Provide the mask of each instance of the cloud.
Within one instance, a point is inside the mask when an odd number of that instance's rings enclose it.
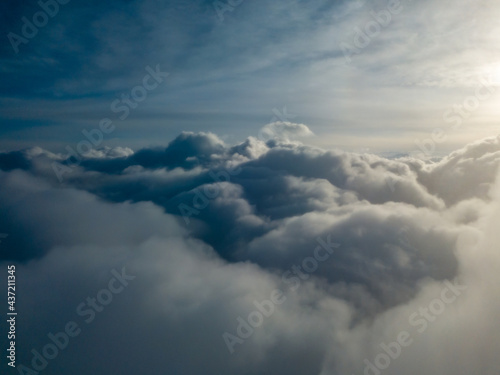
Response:
[[[50,149],[78,141],[82,130],[96,128],[101,118],[117,115],[110,108],[111,103],[142,82],[145,67],[159,65],[171,74],[165,84],[148,96],[119,127],[111,142],[122,147],[137,148],[171,139],[184,129],[204,130],[208,128],[220,134],[229,133],[241,139],[255,133],[260,125],[275,113],[274,109],[286,107],[304,122],[314,126],[316,144],[355,148],[362,137],[363,147],[380,150],[392,142],[394,151],[409,151],[415,137],[443,124],[437,113],[471,95],[488,68],[497,66],[500,56],[491,46],[496,44],[498,5],[485,1],[460,0],[452,3],[440,1],[402,2],[404,10],[392,18],[348,64],[341,43],[353,44],[357,33],[375,20],[374,15],[387,9],[390,1],[297,1],[257,1],[241,3],[233,12],[227,12],[223,24],[219,22],[212,2],[198,0],[187,3],[179,0],[162,3],[151,1],[101,2],[92,1],[77,5],[69,3],[16,55],[6,39],[0,50],[5,81],[0,90],[2,133],[1,149],[15,150],[34,144]],[[475,137],[490,134],[495,112],[493,97],[481,105],[473,119],[474,132],[450,134],[444,152]],[[23,25],[22,16],[31,17],[40,7],[36,4],[8,4],[3,14],[10,14],[0,26],[5,35],[11,31],[20,33]],[[65,127],[69,123],[75,132],[67,133]],[[388,130],[381,136],[376,136],[381,128]]]
[[[279,121],[268,124],[261,129],[260,134],[263,140],[270,139],[289,141],[294,138],[312,136],[313,134],[311,130],[307,126],[303,124],[299,124],[288,122]]]
[[[85,156],[59,183],[50,164],[66,162],[62,156],[38,148],[0,154],[0,230],[10,236],[0,244],[0,277],[6,278],[7,264],[16,263],[19,293],[18,362],[31,367],[32,349],[40,351],[50,342],[47,334],[61,331],[69,320],[77,322],[82,332],[48,364],[46,372],[84,374],[156,372],[227,374],[242,373],[315,374],[363,374],[368,363],[380,363],[380,353],[402,333],[407,332],[411,341],[382,373],[389,374],[437,373],[442,374],[494,373],[499,366],[498,303],[498,235],[495,227],[500,211],[498,174],[500,147],[497,137],[478,141],[454,152],[434,164],[406,157],[391,160],[375,155],[323,150],[289,139],[289,134],[309,134],[306,125],[286,124],[280,138],[263,141],[253,137],[230,146],[211,133],[183,133],[165,147],[134,150],[122,148],[96,150]],[[87,324],[76,307],[107,286],[113,271],[124,268],[136,278]],[[232,355],[222,334],[237,335],[241,321],[248,321],[259,304],[269,299],[279,289],[286,300],[272,309],[242,342],[234,343]],[[464,286],[450,303],[451,296],[450,283]],[[329,254],[324,261],[314,260],[323,254]],[[276,131],[276,125],[264,129]]]

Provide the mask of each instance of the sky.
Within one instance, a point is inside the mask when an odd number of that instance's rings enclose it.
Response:
[[[500,77],[497,22],[500,6],[488,1],[381,1],[108,1],[45,0],[1,3],[0,90],[0,268],[2,316],[0,328],[1,375],[171,374],[178,375],[306,375],[498,375],[500,371],[499,219],[500,215],[500,137],[497,126]]]
[[[316,136],[309,141],[320,147],[379,152],[412,152],[416,142],[429,138],[435,128],[445,130],[448,138],[438,147],[441,155],[474,140],[497,134],[496,82],[500,80],[500,56],[497,50],[499,7],[490,1],[404,1],[393,3],[386,1],[258,1],[233,1],[236,6],[208,1],[116,1],[61,4],[58,10],[34,36],[21,42],[8,33],[23,37],[23,16],[30,22],[41,7],[35,2],[3,2],[0,26],[4,38],[0,48],[0,65],[3,74],[0,95],[0,148],[5,151],[40,145],[57,152],[81,139],[81,130],[96,128],[101,118],[118,117],[111,104],[141,83],[148,66],[170,73],[168,78],[146,96],[105,140],[107,146],[126,145],[134,149],[169,142],[181,131],[212,131],[232,141],[242,141],[276,118],[306,124]],[[456,105],[460,105],[482,85],[482,78],[493,92],[492,96],[468,105],[469,110],[453,113],[464,121],[460,128],[449,131],[453,121],[444,115]],[[377,16],[391,8],[390,17]]]

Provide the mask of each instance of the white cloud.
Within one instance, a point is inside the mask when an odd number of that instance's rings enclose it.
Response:
[[[18,262],[19,288],[25,293],[18,303],[21,310],[38,312],[20,316],[18,361],[29,366],[32,348],[39,349],[48,342],[47,333],[61,330],[67,320],[82,322],[82,334],[70,343],[71,347],[49,363],[48,371],[60,373],[71,367],[73,374],[88,374],[88,364],[80,358],[84,352],[95,374],[114,372],[126,373],[170,371],[187,374],[277,373],[362,374],[367,360],[373,363],[382,350],[380,343],[390,344],[405,330],[413,340],[383,374],[492,374],[499,368],[498,299],[499,238],[495,227],[500,210],[498,175],[500,145],[497,138],[475,142],[432,165],[408,158],[390,160],[374,155],[322,150],[283,138],[265,143],[254,138],[230,147],[212,134],[184,133],[163,149],[123,150],[98,150],[94,156],[87,156],[60,185],[48,165],[60,157],[39,149],[0,155],[0,209],[7,214],[0,221],[2,231],[10,235],[1,245],[4,266],[9,258]],[[87,326],[74,310],[78,303],[99,291],[108,280],[110,270],[125,267],[136,280]],[[287,299],[230,354],[221,334],[237,331],[239,321],[255,310],[254,302],[269,299],[275,289],[281,289]],[[295,289],[282,276],[313,255],[319,239],[338,243],[328,260],[321,262],[313,272],[306,272]],[[422,308],[439,308],[438,299],[450,280],[468,287],[420,332]],[[187,227],[178,208],[181,202],[198,210]],[[304,125],[291,130],[308,133]],[[0,267],[0,276],[5,277],[6,267]],[[204,203],[195,207],[194,199]]]

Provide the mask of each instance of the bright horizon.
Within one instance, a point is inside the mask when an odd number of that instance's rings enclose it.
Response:
[[[163,146],[183,131],[210,131],[233,144],[243,140],[274,120],[297,122],[307,125],[314,134],[307,143],[329,149],[368,150],[375,152],[411,152],[436,131],[445,133],[435,152],[442,155],[473,141],[498,134],[500,53],[495,49],[500,31],[497,22],[500,6],[487,1],[462,0],[450,2],[436,1],[325,1],[306,2],[238,2],[237,6],[222,7],[215,2],[194,1],[182,7],[171,1],[153,6],[132,2],[123,7],[114,2],[99,6],[100,12],[94,12],[92,2],[76,7],[70,2],[61,6],[53,17],[29,39],[28,27],[40,6],[11,8],[2,26],[6,37],[1,48],[4,84],[0,90],[0,149],[6,151],[38,146],[57,152],[81,140],[83,130],[96,128],[101,118],[119,119],[122,106],[130,108],[126,118],[118,121],[116,131],[105,139],[105,145],[130,147]],[[159,86],[147,92],[145,101],[140,95],[127,103],[125,99],[146,75],[148,66],[169,74]]]

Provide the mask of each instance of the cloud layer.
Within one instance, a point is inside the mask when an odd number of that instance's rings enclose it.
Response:
[[[373,373],[385,365],[381,343],[388,345],[406,333],[408,345],[379,372],[386,374],[498,374],[500,362],[496,354],[500,348],[498,270],[500,264],[496,224],[500,211],[500,187],[497,182],[500,153],[499,137],[475,142],[433,164],[412,158],[386,159],[376,155],[329,151],[309,146],[293,139],[311,133],[305,125],[276,123],[263,129],[264,140],[252,137],[230,146],[213,134],[184,132],[163,148],[92,150],[78,163],[39,148],[0,154],[0,231],[10,235],[1,244],[1,278],[6,278],[6,265],[16,262],[19,288],[18,363],[32,368],[32,349],[40,351],[49,341],[47,334],[62,331],[68,321],[76,321],[83,332],[49,363],[46,372],[57,374],[157,373],[200,374],[354,374]],[[124,268],[136,278],[87,325],[77,311],[77,306],[106,287],[115,270]],[[257,305],[276,296],[279,289],[283,300],[243,339],[238,333],[242,320],[248,322]],[[53,166],[65,166],[60,183]],[[237,337],[229,346],[224,333]]]

